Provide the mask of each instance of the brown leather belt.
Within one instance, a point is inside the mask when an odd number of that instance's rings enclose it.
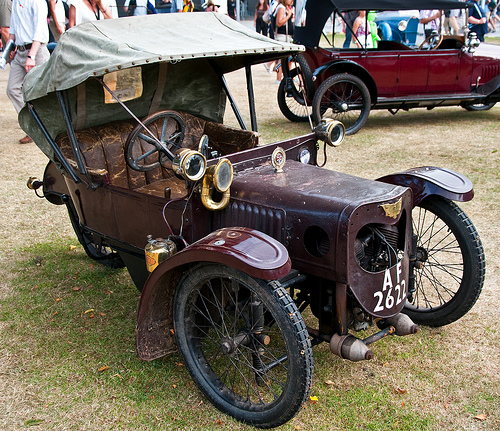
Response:
[[[22,45],[17,45],[17,49],[19,52],[23,52],[30,49],[32,45],[32,43],[28,44]]]

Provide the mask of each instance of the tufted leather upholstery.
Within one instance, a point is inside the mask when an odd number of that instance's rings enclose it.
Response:
[[[126,164],[125,144],[130,133],[137,124],[135,120],[131,119],[109,123],[77,131],[75,135],[83,156],[84,163],[92,174],[100,176],[102,181],[120,187],[161,196],[165,195],[165,187],[170,187],[176,198],[185,191],[184,181],[180,180],[173,174],[172,170],[161,167],[145,172],[135,171]],[[254,147],[257,143],[258,135],[253,132],[233,129],[217,123],[208,122],[192,115],[178,112],[185,122],[185,134],[182,147],[196,149],[202,135],[207,134],[212,147],[223,155]],[[72,165],[76,166],[75,159],[68,134],[63,132],[56,139],[56,143]]]

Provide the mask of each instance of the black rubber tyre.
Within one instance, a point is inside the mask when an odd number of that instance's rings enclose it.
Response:
[[[70,220],[74,231],[80,243],[86,252],[87,256],[105,266],[116,269],[123,268],[125,265],[119,254],[115,252],[109,247],[103,244],[99,245],[94,243],[93,237],[92,233],[83,227],[80,222],[72,201],[66,198],[65,202],[67,207]]]
[[[303,56],[299,54],[295,59],[292,63],[296,68],[297,64],[302,74],[303,80],[305,86],[306,94],[307,98],[312,100],[314,95],[315,87],[313,79],[313,75],[309,66],[306,60]]]
[[[304,102],[302,91],[300,87],[301,83],[297,69],[292,69],[290,72],[290,78],[284,78],[280,83],[278,90],[277,98],[279,107],[284,116],[289,120],[293,122],[304,122],[308,121],[308,109],[310,113],[310,107],[308,108]],[[290,88],[287,92],[288,79],[290,80]]]
[[[437,196],[427,198],[412,211],[413,231],[417,236],[417,262],[422,262],[422,269],[413,269],[414,283],[410,282],[410,293],[413,285],[415,290],[403,310],[414,322],[428,326],[442,326],[458,320],[470,310],[477,300],[482,289],[485,275],[485,259],[482,244],[476,229],[468,217],[453,201]]]
[[[295,66],[287,73],[284,68],[284,77],[279,86],[277,97],[279,107],[284,116],[289,120],[293,122],[308,122],[308,113],[311,113],[311,107],[306,105],[304,101],[304,91],[306,94],[306,98],[311,98],[314,93],[314,84],[312,80],[312,74],[306,61],[300,54],[291,64]],[[307,104],[310,105],[309,101]]]
[[[489,103],[464,103],[460,105],[460,106],[469,111],[485,111],[489,110],[495,106],[497,102],[491,102]]]
[[[319,124],[322,119],[333,119],[342,122],[345,127],[346,135],[352,135],[359,131],[366,122],[370,113],[371,105],[371,97],[368,89],[361,79],[353,75],[345,73],[341,73],[332,76],[325,80],[319,87],[314,96],[312,105],[313,109],[313,118],[315,123]]]
[[[304,322],[294,302],[279,283],[255,279],[237,270],[218,264],[204,264],[193,269],[180,281],[175,295],[173,311],[176,340],[187,369],[202,392],[219,410],[239,420],[261,428],[276,427],[287,422],[298,412],[310,393],[313,374],[313,362],[311,344]]]

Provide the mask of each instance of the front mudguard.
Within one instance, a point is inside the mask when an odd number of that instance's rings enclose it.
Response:
[[[207,262],[220,264],[235,268],[253,277],[268,280],[280,279],[289,273],[291,265],[287,250],[282,244],[263,233],[252,229],[240,227],[218,229],[202,239],[188,246],[162,263],[151,273],[143,288],[139,306],[136,328],[136,345],[138,356],[144,360],[152,360],[176,351],[172,313],[175,291],[184,273],[194,265]]]
[[[449,169],[434,167],[418,167],[402,172],[388,175],[377,179],[378,181],[396,185],[405,186],[411,188],[413,193],[413,207],[417,206],[427,197],[431,195],[437,195],[455,201],[464,202],[472,200],[474,194],[472,182],[467,178],[461,174]]]

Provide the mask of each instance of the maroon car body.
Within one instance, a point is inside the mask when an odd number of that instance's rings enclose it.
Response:
[[[401,109],[406,110],[419,107],[430,109],[440,106],[460,105],[469,110],[483,110],[491,108],[500,98],[500,46],[477,42],[471,33],[461,36],[435,36],[431,43],[412,48],[400,42],[381,40],[372,48],[325,48],[321,30],[332,13],[339,17],[340,12],[353,9],[362,10],[449,9],[464,7],[464,3],[446,0],[429,2],[360,0],[356,2],[337,0],[307,0],[305,7],[307,17],[305,22],[295,28],[293,40],[308,47],[298,64],[289,70],[286,64],[284,69],[286,77],[279,89],[278,100],[285,116],[294,121],[306,121],[305,104],[300,85],[304,84],[307,104],[312,105],[313,116],[318,123],[321,118],[334,118],[345,123],[347,135],[354,133],[362,127],[372,109],[388,109],[394,113]],[[297,68],[303,75],[301,82],[292,82],[297,75]],[[365,41],[360,41],[359,46],[366,46]],[[337,26],[333,32],[342,31]]]
[[[345,131],[341,123],[330,121],[319,124],[308,134],[268,145],[259,145],[253,100],[251,66],[301,52],[303,47],[269,40],[223,16],[208,13],[142,17],[82,24],[62,36],[49,62],[27,75],[24,88],[27,103],[19,115],[20,124],[50,159],[41,182],[31,178],[28,185],[49,202],[65,206],[78,239],[90,258],[114,268],[126,266],[141,294],[136,327],[136,345],[139,358],[150,361],[179,349],[187,369],[201,390],[216,407],[238,419],[261,427],[275,427],[294,417],[310,394],[313,371],[312,345],[327,340],[333,354],[354,361],[373,358],[369,345],[387,335],[411,335],[418,329],[414,322],[438,326],[457,320],[471,308],[480,294],[484,276],[484,253],[475,227],[453,201],[472,200],[473,186],[466,177],[446,169],[425,167],[389,175],[375,182],[319,167],[320,144],[340,144]],[[246,72],[252,131],[247,128],[229,90],[224,74],[244,68]],[[208,45],[201,48],[197,36],[182,36],[183,45],[168,42],[190,24],[206,35]],[[226,99],[242,129],[223,124]],[[379,331],[362,340],[349,332],[377,324]],[[308,308],[312,317],[307,328],[301,313]],[[150,36],[143,28],[163,29]],[[164,40],[152,49],[151,38]]]

